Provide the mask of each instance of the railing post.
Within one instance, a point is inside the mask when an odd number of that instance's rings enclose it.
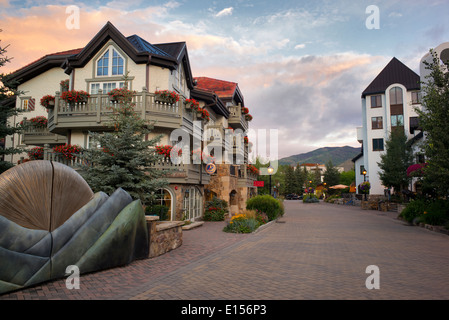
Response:
[[[60,93],[58,90],[55,95],[55,105],[53,109],[54,116],[53,121],[56,126],[58,123],[58,115],[60,104]]]
[[[49,157],[49,151],[50,147],[49,144],[44,144],[43,160],[50,160]]]
[[[96,110],[97,114],[97,123],[101,123],[101,119],[102,101],[103,100],[102,97],[103,97],[102,93],[102,89],[99,89],[98,91],[97,106]]]
[[[146,121],[146,115],[147,99],[147,95],[148,91],[146,87],[142,87],[142,100],[141,104],[142,110],[142,115],[141,113],[142,120]]]

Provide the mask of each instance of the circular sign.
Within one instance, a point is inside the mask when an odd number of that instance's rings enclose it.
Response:
[[[216,169],[216,165],[213,163],[209,163],[207,164],[205,169],[208,174],[212,174],[215,173]]]

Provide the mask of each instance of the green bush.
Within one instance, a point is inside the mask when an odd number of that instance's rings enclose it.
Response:
[[[403,210],[400,215],[402,218],[409,222],[413,222],[414,218],[419,218],[424,212],[425,211],[428,204],[426,200],[420,199],[416,199],[418,200],[412,200]]]
[[[449,219],[449,201],[441,200],[435,200],[428,205],[422,217],[424,223],[432,225],[442,225],[446,224]]]
[[[318,203],[319,201],[317,197],[313,194],[306,194],[305,196],[304,194],[303,201],[305,203]]]
[[[203,217],[205,221],[223,221],[225,216],[228,212],[228,203],[224,200],[215,197],[210,201],[206,202],[205,209],[204,217]]]
[[[169,207],[168,207],[164,205],[150,205],[152,206],[147,206],[145,209],[145,213],[146,215],[150,215],[159,216],[159,218],[161,221],[166,220],[168,220],[168,214]]]
[[[284,215],[284,209],[282,201],[276,199],[269,195],[258,195],[254,197],[247,200],[246,209],[251,210],[257,210],[263,212],[267,215],[269,221],[273,220],[280,216]]]
[[[250,233],[256,230],[260,225],[256,218],[252,218],[248,217],[244,214],[241,214],[234,216],[228,224],[224,227],[223,231],[227,232],[242,233]]]

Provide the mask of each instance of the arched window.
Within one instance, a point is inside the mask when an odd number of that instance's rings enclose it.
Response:
[[[402,89],[399,87],[394,87],[390,89],[390,105],[394,105],[403,104],[403,96]]]
[[[198,188],[194,187],[190,187],[185,191],[184,200],[184,213],[185,217],[183,217],[187,220],[193,221],[197,218],[201,217],[202,213],[202,196]]]
[[[113,46],[110,46],[96,62],[96,75],[100,77],[103,76],[109,76],[124,75],[124,59]]]

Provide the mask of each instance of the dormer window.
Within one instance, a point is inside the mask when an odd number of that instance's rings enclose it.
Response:
[[[109,76],[124,75],[124,59],[113,46],[110,46],[104,53],[96,62],[96,76],[102,77],[103,76]]]

